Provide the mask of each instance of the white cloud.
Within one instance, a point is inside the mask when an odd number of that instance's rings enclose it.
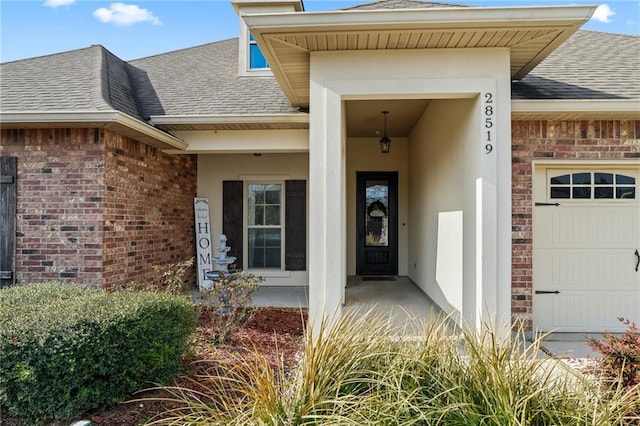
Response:
[[[76,0],[47,0],[44,2],[44,6],[52,7],[54,8],[62,6],[67,6],[72,4],[76,2]]]
[[[160,25],[161,23],[160,19],[152,14],[153,13],[136,5],[132,5],[121,3],[113,3],[107,8],[100,8],[94,11],[93,14],[96,18],[105,23],[113,23],[117,25],[132,25],[139,22],[150,22],[154,25]]]
[[[603,4],[598,6],[592,17],[592,19],[600,22],[607,23],[611,22],[610,18],[616,14],[607,4]]]

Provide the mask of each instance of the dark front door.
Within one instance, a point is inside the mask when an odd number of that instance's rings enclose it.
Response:
[[[356,271],[357,275],[397,275],[397,229],[398,225],[397,212],[398,208],[397,193],[397,172],[357,172],[357,205],[356,209],[357,219],[356,223],[357,227]]]

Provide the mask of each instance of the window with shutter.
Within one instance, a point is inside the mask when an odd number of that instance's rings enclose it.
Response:
[[[306,271],[307,230],[306,187],[306,180],[288,180],[283,182],[255,182],[223,181],[223,231],[227,236],[227,243],[232,249],[231,255],[238,257],[237,267],[242,268],[244,264],[243,255],[246,246],[247,257],[246,261],[247,269],[275,269],[291,271]],[[246,227],[247,241],[242,240]],[[246,199],[246,218],[243,211]]]

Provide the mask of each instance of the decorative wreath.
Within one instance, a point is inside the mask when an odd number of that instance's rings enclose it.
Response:
[[[371,217],[375,217],[371,214],[375,211],[380,211],[384,214],[382,215],[376,215],[377,217],[382,216],[387,216],[387,210],[385,206],[380,200],[376,200],[369,204],[367,208],[367,215]]]

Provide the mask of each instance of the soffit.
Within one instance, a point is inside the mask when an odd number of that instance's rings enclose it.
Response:
[[[522,78],[589,19],[595,10],[595,6],[560,6],[554,7],[482,8],[469,7],[455,8],[380,10],[352,10],[328,12],[253,14],[242,16],[267,59],[275,76],[294,107],[307,107],[309,103],[309,64],[310,52],[334,51],[420,49],[507,48],[511,51],[511,77],[516,80]]]

